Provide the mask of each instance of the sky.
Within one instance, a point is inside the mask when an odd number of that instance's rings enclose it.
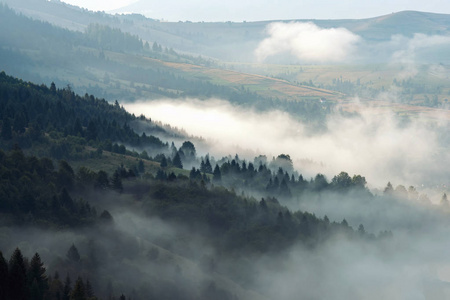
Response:
[[[446,0],[363,0],[304,0],[300,1],[282,0],[271,1],[249,0],[245,1],[235,0],[222,1],[214,0],[193,0],[189,1],[171,0],[160,1],[150,0],[63,0],[63,2],[93,10],[97,10],[114,13],[118,12],[139,13],[151,18],[170,21],[247,21],[291,19],[354,19],[374,17],[404,10],[412,10],[450,14],[450,1]]]

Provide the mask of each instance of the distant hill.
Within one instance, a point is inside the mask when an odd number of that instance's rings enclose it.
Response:
[[[152,42],[156,41],[164,46],[173,48],[180,51],[204,55],[226,60],[248,61],[253,59],[253,51],[257,45],[265,36],[265,29],[268,24],[275,21],[288,22],[313,22],[319,26],[327,28],[343,27],[362,37],[366,41],[373,42],[388,41],[394,35],[403,35],[410,38],[416,33],[431,35],[450,35],[450,15],[412,11],[405,11],[367,19],[331,20],[278,20],[255,22],[163,22],[136,14],[122,15],[112,15],[101,12],[92,12],[57,1],[35,0],[2,0],[0,1],[30,17],[47,21],[55,25],[74,30],[82,31],[91,23],[101,23],[137,35],[146,41]]]

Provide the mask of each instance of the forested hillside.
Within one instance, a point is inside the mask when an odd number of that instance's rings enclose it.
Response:
[[[170,299],[186,293],[193,299],[209,299],[213,296],[247,298],[245,289],[223,284],[230,279],[238,286],[252,279],[250,274],[242,275],[238,265],[226,265],[226,261],[255,257],[247,262],[249,269],[253,266],[252,260],[267,254],[276,255],[299,243],[305,247],[317,247],[337,234],[344,234],[347,238],[375,240],[375,234],[366,234],[362,225],[356,233],[344,219],[341,223],[331,222],[326,216],[323,220],[308,212],[292,211],[281,205],[274,196],[288,198],[299,189],[323,189],[328,182],[319,176],[311,183],[295,178],[288,156],[283,155],[269,165],[261,159],[257,168],[238,159],[216,161],[214,169],[208,157],[204,160],[197,157],[194,144],[188,141],[178,148],[150,135],[138,135],[128,124],[134,120],[150,124],[151,120],[131,115],[122,109],[117,102],[113,105],[89,95],[81,98],[67,87],[63,89],[30,83],[8,76],[3,71],[0,75],[1,114],[0,173],[2,180],[0,192],[1,232],[0,245],[3,253],[10,253],[25,242],[30,245],[25,250],[37,249],[33,238],[26,236],[22,229],[39,230],[42,236],[56,230],[57,235],[77,235],[68,239],[73,242],[51,241],[62,245],[58,249],[66,248],[67,255],[44,242],[38,246],[45,261],[45,268],[38,254],[25,253],[33,257],[29,266],[20,249],[15,250],[9,263],[2,257],[2,275],[7,277],[9,299],[57,299],[63,295],[91,297],[95,294],[100,299],[110,299],[112,289],[116,291],[115,297],[134,291],[133,299]],[[213,252],[205,256],[197,252],[198,241],[175,240],[153,232],[136,234],[128,229],[122,219],[124,214],[136,214],[145,223],[158,218],[167,226],[176,228],[171,234],[185,236],[192,235]],[[135,282],[128,281],[111,268],[129,273],[125,258],[134,265],[136,257],[143,258],[143,254],[149,264],[157,264],[167,274],[156,279],[156,269]],[[114,160],[110,153],[135,160],[133,168],[117,164],[113,173],[91,168],[96,160]],[[190,280],[182,275],[185,268],[204,274],[216,274],[200,291],[197,287],[198,279]],[[80,244],[90,251],[87,257],[81,255],[72,243]],[[147,275],[152,279],[152,289],[141,290]],[[355,176],[352,182],[364,190],[365,180]],[[118,245],[125,240],[128,246],[120,249],[105,247],[111,243]],[[90,164],[75,169],[65,160]],[[171,268],[178,269],[179,277],[174,283]],[[194,165],[190,173],[181,169],[184,165]],[[160,169],[147,169],[150,163],[156,164]],[[265,196],[257,200],[251,191]],[[155,132],[162,132],[163,128],[153,125]],[[167,261],[161,258],[163,254],[172,258]],[[278,173],[271,172],[269,168],[278,168]],[[238,196],[236,188],[246,193]],[[143,149],[141,153],[130,150],[137,148]],[[104,234],[111,230],[118,234]]]
[[[449,16],[409,11],[368,19],[352,20],[315,20],[243,22],[166,22],[136,14],[113,15],[81,9],[56,0],[0,0],[0,300],[145,300],[186,299],[190,300],[405,299],[450,299],[450,260],[444,250],[449,247],[450,221],[448,150],[450,144],[448,98],[450,87],[448,80]]]

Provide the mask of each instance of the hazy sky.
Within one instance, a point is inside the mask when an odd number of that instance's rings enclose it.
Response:
[[[414,10],[450,14],[450,1],[446,0],[342,0],[307,0],[295,1],[287,0],[265,1],[249,0],[245,1],[235,0],[222,1],[214,0],[193,0],[189,1],[171,0],[160,1],[152,0],[62,0],[65,2],[93,10],[121,12],[133,12],[142,14],[155,19],[162,19],[172,21],[186,20],[195,21],[244,21],[287,19],[327,19],[360,18],[374,17],[404,10]]]

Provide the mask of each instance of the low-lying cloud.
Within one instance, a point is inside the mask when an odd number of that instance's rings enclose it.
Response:
[[[338,114],[330,116],[327,123],[327,132],[319,134],[308,134],[305,125],[291,117],[288,113],[279,111],[257,112],[232,106],[227,102],[215,99],[207,101],[192,99],[181,101],[166,100],[126,104],[124,108],[133,113],[144,114],[148,117],[185,129],[188,133],[206,138],[211,146],[208,152],[217,158],[225,155],[237,153],[251,159],[256,155],[263,154],[270,158],[282,153],[289,154],[294,162],[294,167],[305,176],[313,176],[319,172],[327,175],[329,180],[341,171],[365,176],[371,187],[383,188],[389,180],[395,185],[401,184],[419,186],[433,182],[441,184],[450,178],[449,171],[442,162],[450,160],[450,155],[440,140],[438,134],[446,125],[435,124],[433,128],[425,126],[425,122],[415,118],[406,124],[400,123],[394,114],[377,112],[369,107],[361,108],[359,117],[347,118]]]
[[[359,36],[344,28],[321,28],[311,22],[304,23],[294,22],[290,23],[276,22],[268,25],[266,29],[269,37],[263,40],[255,51],[255,55],[259,61],[263,61],[268,57],[285,53],[289,53],[305,63],[341,62],[347,59],[353,52],[357,43],[360,39]]]
[[[416,33],[411,39],[402,35],[393,35],[389,43],[393,50],[391,58],[391,63],[397,64],[401,64],[405,66],[404,70],[398,75],[398,79],[405,79],[416,76],[419,73],[417,65],[424,61],[430,61],[437,64],[442,59],[447,60],[448,47],[450,46],[450,37],[441,35],[427,35],[419,33]]]

